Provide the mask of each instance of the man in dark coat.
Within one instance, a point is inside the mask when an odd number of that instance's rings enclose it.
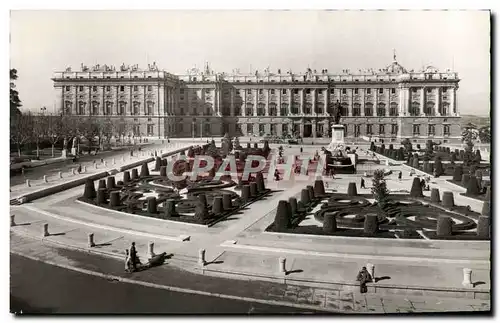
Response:
[[[135,246],[135,242],[132,242],[132,244],[130,250],[130,262],[132,267],[132,271],[136,271],[137,269],[138,260],[137,253]]]
[[[274,175],[275,179],[275,181],[279,181],[280,179],[280,174],[278,169],[275,169]]]
[[[367,288],[366,283],[372,281],[372,278],[370,274],[367,270],[366,267],[362,267],[362,270],[358,273],[357,278],[358,283],[359,281],[360,287],[360,293],[365,293],[367,292]]]
[[[402,179],[402,171],[400,171],[398,177],[399,181],[403,180]]]
[[[367,188],[365,186],[365,182],[364,178],[361,178],[361,186],[359,187],[363,188]]]

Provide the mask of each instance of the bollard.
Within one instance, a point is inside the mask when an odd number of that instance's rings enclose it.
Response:
[[[149,259],[151,259],[155,256],[154,249],[154,242],[150,242],[149,245]]]
[[[287,273],[286,268],[286,258],[282,257],[280,257],[279,260],[279,272],[285,274]]]
[[[28,178],[26,181],[26,185],[27,187],[31,187],[30,181]]]
[[[94,234],[92,233],[91,232],[88,236],[88,242],[89,248],[94,247],[95,247],[94,238]]]
[[[50,235],[49,232],[48,227],[48,223],[45,223],[43,226],[43,237],[46,237]]]
[[[16,226],[15,220],[15,216],[14,214],[10,216],[10,225],[12,226]]]
[[[206,264],[205,256],[206,252],[206,250],[204,249],[200,249],[199,252],[199,257],[198,262],[200,266],[205,266]]]
[[[94,168],[97,169],[98,168],[98,164],[96,163],[94,163]]]
[[[46,183],[48,183],[47,175],[44,175],[43,177],[43,181]]]
[[[87,172],[87,166],[84,165],[83,168],[82,172],[85,173]]]
[[[58,173],[58,176],[61,180],[63,178],[62,173],[60,170]]]
[[[474,287],[471,280],[472,270],[473,269],[468,268],[464,268],[463,271],[463,280],[462,285],[467,288],[472,288]]]
[[[373,264],[369,263],[367,263],[366,267],[368,272],[370,273],[372,280],[372,282],[376,283],[375,276],[375,266]]]

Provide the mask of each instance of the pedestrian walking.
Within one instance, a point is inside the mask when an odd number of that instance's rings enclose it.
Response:
[[[274,175],[275,179],[275,181],[279,181],[280,179],[280,174],[278,170],[279,169],[275,169]]]
[[[366,267],[362,267],[361,271],[358,273],[357,278],[358,283],[359,281],[360,287],[360,293],[365,293],[367,292],[367,288],[366,283],[372,281],[372,278],[370,274],[367,270]]]
[[[398,178],[400,182],[402,179],[402,171],[400,171],[398,175]]]
[[[365,182],[364,178],[361,178],[361,186],[360,187],[364,189],[367,188],[365,186]]]
[[[130,263],[132,268],[131,271],[133,272],[137,270],[137,265],[139,261],[138,262],[137,252],[135,246],[135,242],[132,242],[129,255],[130,257]]]
[[[129,251],[128,249],[124,250],[126,251],[125,264],[125,271],[128,272],[130,271],[130,260]]]

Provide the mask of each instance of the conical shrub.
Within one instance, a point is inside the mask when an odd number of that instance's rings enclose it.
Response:
[[[410,192],[410,197],[423,197],[423,194],[421,182],[419,178],[417,177],[416,176],[413,180],[412,185]]]
[[[334,233],[337,229],[337,225],[335,213],[326,213],[324,214],[323,225],[323,232],[328,233]]]
[[[291,215],[294,216],[296,215],[298,211],[298,207],[297,200],[295,197],[290,197],[288,202],[289,202],[290,207],[291,211]]]
[[[207,207],[207,199],[205,194],[199,194],[198,197],[198,202],[206,207],[205,208]]]
[[[115,181],[115,177],[113,176],[111,176],[107,178],[107,189],[110,190],[115,189],[116,187]]]
[[[106,180],[104,179],[100,179],[98,183],[98,189],[106,189]]]
[[[132,168],[131,179],[134,180],[135,180],[139,178],[138,173],[138,171],[135,167],[133,170]]]
[[[258,143],[254,143],[254,149],[258,149]]]
[[[97,204],[100,205],[105,204],[106,202],[106,189],[104,188],[99,188],[97,192]]]
[[[160,169],[160,176],[166,178],[167,176],[167,167],[165,166],[161,166]]]
[[[490,201],[484,201],[483,204],[481,214],[483,216],[487,216],[489,217],[491,212],[491,208]]]
[[[490,225],[490,217],[488,216],[480,216],[478,221],[477,230],[477,236],[481,237],[482,238],[489,239],[490,237],[490,230],[491,232]]]
[[[130,182],[130,172],[128,171],[124,171],[123,177],[123,181],[125,184]]]
[[[265,190],[265,185],[263,176],[261,172],[258,172],[256,175],[256,180],[257,188],[258,192],[263,193]]]
[[[307,189],[302,189],[301,194],[301,200],[305,206],[308,206],[311,201],[310,202],[310,197],[309,193]]]
[[[420,163],[418,157],[416,159],[414,156],[413,161],[412,167],[416,169],[419,169],[420,167]]]
[[[460,181],[462,180],[463,170],[462,166],[460,165],[456,165],[454,169],[453,177],[453,181]]]
[[[85,183],[84,193],[83,195],[85,198],[92,199],[96,197],[97,195],[94,183],[95,182],[91,179],[87,179]]]
[[[161,166],[161,159],[160,157],[156,157],[155,160],[155,164],[154,171],[159,171]]]
[[[194,215],[195,220],[199,223],[204,223],[208,218],[209,220],[209,214],[206,203],[205,204],[200,200],[199,200],[196,206],[195,211],[195,217]]]
[[[255,197],[258,196],[257,183],[253,182],[251,182],[250,185],[250,195],[251,197]]]
[[[439,203],[440,201],[440,196],[439,189],[435,188],[432,188],[431,193],[431,202],[435,203]]]
[[[175,200],[171,199],[169,199],[165,202],[166,204],[164,210],[165,216],[168,217],[175,217],[179,216],[179,215],[176,210],[175,204]]]
[[[291,218],[290,209],[287,201],[281,200],[280,199],[277,209],[274,222],[274,226],[275,230],[279,232],[285,230],[291,226]]]
[[[442,163],[440,159],[437,159],[434,164],[435,166],[434,173],[435,171],[436,176],[440,176],[444,174],[444,171]]]
[[[212,213],[215,215],[219,215],[224,212],[222,196],[215,196],[214,199],[212,207]]]
[[[356,188],[356,183],[352,182],[351,181],[348,185],[347,195],[350,196],[358,196],[357,187]]]
[[[149,176],[149,170],[147,164],[148,163],[143,163],[141,167],[140,178]]]
[[[371,235],[371,236],[375,235],[378,231],[378,218],[376,214],[367,214],[366,216],[365,214],[364,225],[364,233],[367,235]]]
[[[454,197],[453,192],[448,191],[444,191],[446,192],[443,192],[442,200],[442,204],[444,207],[448,207],[448,208],[456,206],[454,204]]]
[[[194,151],[192,147],[191,146],[188,150],[187,155],[189,158],[194,158],[195,156],[195,155]]]
[[[315,196],[316,196],[320,197],[325,195],[325,191],[324,184],[323,180],[315,180],[314,185],[314,190]]]
[[[232,209],[232,199],[230,194],[225,193],[224,192],[222,196],[223,202],[223,208],[224,210],[228,210]]]
[[[487,186],[486,189],[485,200],[490,201],[491,199],[491,186]]]
[[[155,197],[148,197],[147,200],[147,209],[148,213],[152,214],[156,214],[157,212],[157,201]]]
[[[110,194],[110,206],[112,207],[116,207],[120,206],[120,192],[118,191],[112,191]]]
[[[243,185],[241,191],[241,198],[243,202],[244,203],[249,202],[250,198],[251,198],[250,193],[250,186],[248,185]]]
[[[315,198],[313,186],[309,185],[305,187],[307,188],[305,189],[307,189],[309,193],[309,196],[311,203],[314,199],[315,201]]]
[[[449,236],[453,235],[452,234],[452,221],[450,217],[448,216],[439,216],[438,218],[436,230],[436,235],[440,237]]]
[[[479,195],[479,190],[477,178],[474,176],[470,176],[469,180],[467,184],[467,189],[466,194],[468,195],[472,195],[474,196]]]

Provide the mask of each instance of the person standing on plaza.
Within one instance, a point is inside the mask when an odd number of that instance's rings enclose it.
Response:
[[[130,262],[132,269],[131,271],[136,271],[137,269],[138,258],[137,257],[137,252],[135,246],[135,242],[132,242],[132,243],[129,254],[130,260]]]
[[[402,171],[400,171],[398,175],[398,178],[400,182],[402,179]]]
[[[362,270],[358,273],[357,278],[358,283],[359,281],[360,287],[360,293],[365,293],[367,292],[367,288],[366,283],[372,281],[372,278],[370,274],[367,270],[366,267],[362,267]]]
[[[366,188],[365,185],[365,181],[363,177],[361,179],[361,183],[360,187],[364,189]]]

